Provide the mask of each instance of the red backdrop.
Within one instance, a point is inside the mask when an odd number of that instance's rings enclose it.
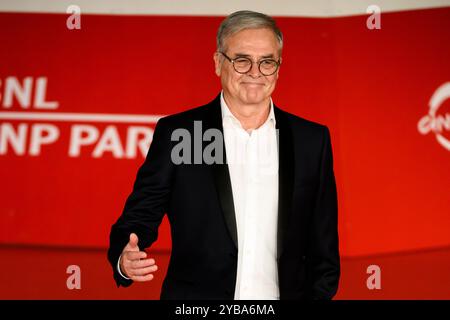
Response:
[[[94,248],[107,248],[110,227],[120,214],[138,169],[144,158],[131,132],[144,126],[151,129],[159,116],[182,111],[208,102],[220,91],[220,84],[214,73],[212,56],[215,49],[215,34],[222,17],[165,16],[127,16],[83,15],[81,31],[66,29],[67,14],[0,13],[0,244]],[[314,18],[280,17],[276,19],[286,38],[279,81],[273,99],[278,106],[302,117],[328,125],[331,131],[338,188],[340,245],[343,258],[450,246],[449,150],[436,139],[437,134],[450,141],[450,101],[445,94],[450,91],[442,86],[450,81],[450,8],[383,13],[381,30],[368,30],[365,16],[318,19]],[[429,113],[431,98],[441,86],[442,99],[435,114],[434,130],[423,135],[419,130],[419,121]],[[99,134],[80,147],[78,155],[70,156],[69,150],[76,147],[76,128],[88,130],[79,137],[86,139],[95,131]],[[170,249],[169,225],[165,222],[155,249]],[[52,141],[37,150],[40,134]],[[95,120],[93,114],[114,115],[104,120]],[[136,121],[126,115],[143,115]],[[53,104],[58,106],[53,109],[41,108]],[[60,134],[52,140],[50,133]]]

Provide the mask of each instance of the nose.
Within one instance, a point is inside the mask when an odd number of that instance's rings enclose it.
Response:
[[[259,70],[258,63],[252,62],[252,64],[251,68],[248,72],[247,74],[251,77],[254,78],[258,78],[262,75],[261,74]]]

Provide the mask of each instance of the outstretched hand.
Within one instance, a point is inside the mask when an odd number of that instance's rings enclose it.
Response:
[[[151,258],[147,258],[147,253],[139,250],[138,243],[138,238],[135,233],[131,233],[130,236],[129,241],[123,250],[121,255],[120,264],[120,268],[123,274],[129,278],[134,281],[143,282],[152,280],[154,276],[152,273],[158,269],[157,265],[155,264],[155,260]]]

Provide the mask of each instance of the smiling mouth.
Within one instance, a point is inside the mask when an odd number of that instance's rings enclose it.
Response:
[[[263,86],[264,84],[263,83],[259,83],[247,82],[243,82],[240,84],[250,85],[254,85]]]

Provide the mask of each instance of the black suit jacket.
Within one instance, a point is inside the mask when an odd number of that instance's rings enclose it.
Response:
[[[194,135],[194,121],[202,121],[203,132],[210,128],[216,128],[223,132],[219,94],[210,104],[162,118],[156,124],[152,143],[145,161],[138,171],[133,190],[127,200],[122,214],[111,230],[108,257],[113,269],[114,277],[118,285],[129,286],[133,281],[122,278],[117,271],[117,261],[132,232],[138,234],[140,250],[147,248],[157,239],[158,228],[166,212],[171,226],[172,250],[168,271],[161,290],[161,299],[233,299],[237,272],[237,231],[230,177],[227,164],[174,164],[171,160],[171,149],[179,141],[171,141],[171,133],[178,128],[184,128]],[[336,294],[340,273],[337,224],[337,195],[333,169],[332,150],[328,128],[285,112],[275,106],[276,127],[279,131],[279,199],[277,253],[280,299],[330,299]]]

